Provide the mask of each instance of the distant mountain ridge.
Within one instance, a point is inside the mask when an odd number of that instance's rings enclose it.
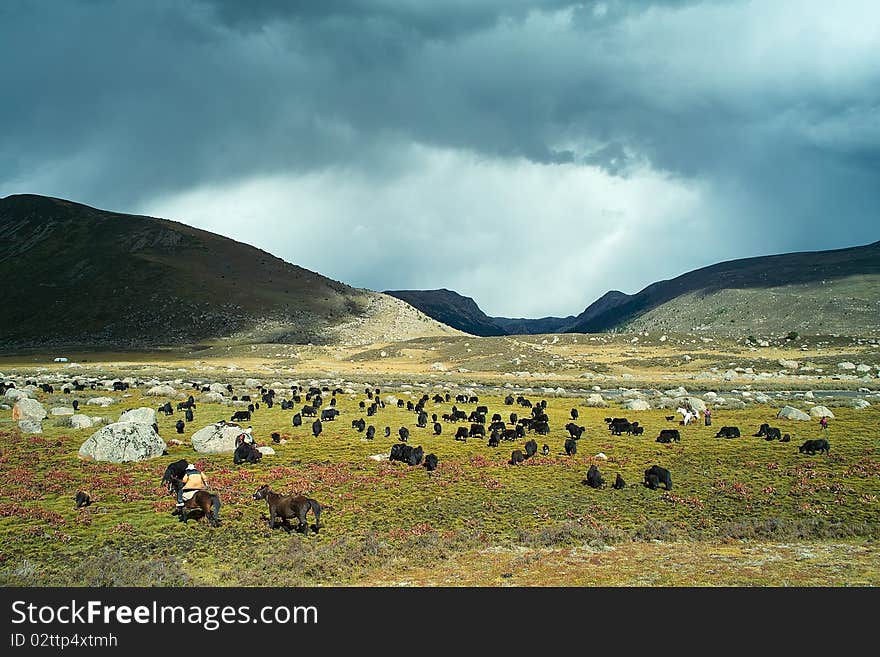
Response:
[[[388,291],[436,319],[456,328],[479,335],[526,334],[561,332],[591,333],[625,329],[640,330],[657,329],[682,331],[703,330],[725,335],[739,335],[751,327],[766,332],[798,330],[815,333],[880,330],[880,245],[880,241],[868,245],[827,251],[801,252],[732,260],[690,271],[672,279],[655,282],[632,296],[619,291],[610,291],[592,303],[579,315],[565,318],[515,319],[486,316],[474,300],[449,290],[426,290]]]
[[[387,290],[383,292],[400,299],[415,307],[436,320],[463,331],[479,336],[497,336],[513,334],[534,334],[559,332],[565,325],[572,322],[576,317],[572,316],[566,318],[548,317],[537,319],[492,317],[485,314],[472,298],[447,289],[434,290]]]

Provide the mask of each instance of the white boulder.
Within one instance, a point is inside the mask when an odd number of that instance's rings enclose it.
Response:
[[[162,455],[168,446],[150,426],[142,423],[128,422],[110,424],[100,429],[87,439],[80,448],[79,453],[80,457],[116,463],[144,460]]]
[[[140,407],[123,412],[120,416],[118,422],[137,422],[151,425],[157,422],[156,411],[151,408],[144,407]]]
[[[20,398],[13,407],[12,412],[12,419],[15,420],[33,421],[38,422],[47,417],[46,411],[42,404],[36,400],[28,398]]]
[[[817,405],[810,408],[809,414],[814,418],[827,417],[831,419],[835,418],[834,414],[826,407],[821,405]]]
[[[808,421],[811,419],[808,414],[796,408],[789,406],[784,406],[777,414],[777,418],[793,420]]]

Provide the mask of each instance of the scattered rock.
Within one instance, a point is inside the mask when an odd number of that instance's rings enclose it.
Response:
[[[114,399],[110,397],[98,397],[94,398],[91,398],[86,401],[86,405],[94,405],[103,407],[107,407],[114,403]]]
[[[608,404],[603,398],[601,394],[594,393],[588,396],[585,403],[587,407],[591,407],[604,408],[608,406]]]
[[[80,448],[79,455],[84,458],[89,458],[99,461],[106,461],[117,463],[144,460],[162,455],[168,447],[151,426],[142,423],[124,422],[110,424],[100,429],[87,439]]]
[[[13,402],[23,399],[29,398],[29,395],[27,391],[22,389],[16,388],[11,388],[6,391],[4,396],[6,400]]]
[[[796,408],[789,406],[784,406],[777,414],[777,418],[793,420],[808,421],[811,419],[808,414]]]
[[[151,408],[143,407],[138,408],[123,412],[120,416],[118,422],[136,422],[151,425],[157,422],[157,418],[156,411]]]
[[[172,387],[168,385],[159,385],[151,388],[145,393],[147,396],[166,397],[174,396],[176,394],[176,390]]]
[[[794,360],[780,359],[778,361],[779,365],[785,369],[796,370],[798,369],[800,365],[798,361]]]
[[[234,452],[235,448],[235,438],[242,433],[242,427],[232,424],[224,424],[216,423],[207,426],[194,433],[191,438],[192,445],[195,450],[202,453],[215,453]]]
[[[28,398],[19,398],[16,402],[12,410],[12,420],[18,420],[39,422],[43,419],[47,417],[46,411],[42,404],[36,400]]]
[[[834,414],[826,407],[821,405],[816,405],[811,408],[809,412],[812,417],[815,418],[827,417],[831,419],[835,418]]]
[[[851,362],[845,361],[837,364],[837,369],[848,371],[856,369],[856,365]]]
[[[19,429],[25,433],[38,434],[42,434],[42,425],[41,421],[24,419],[18,422]]]
[[[674,401],[676,407],[689,405],[696,413],[702,413],[706,408],[705,402],[700,398],[692,396],[687,396],[685,397],[677,397]]]
[[[261,446],[257,448],[263,455],[275,455],[275,451],[272,447],[268,446]]]
[[[632,399],[623,404],[623,408],[627,410],[634,411],[645,411],[651,409],[651,405],[647,401],[640,399]]]
[[[77,429],[92,428],[94,424],[93,420],[89,416],[82,414],[75,414],[70,417],[70,427]]]
[[[70,407],[54,407],[50,409],[50,414],[54,416],[69,416],[75,414],[74,408]]]

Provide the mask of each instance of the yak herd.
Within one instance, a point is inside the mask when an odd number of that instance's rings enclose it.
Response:
[[[538,454],[548,456],[551,450],[547,442],[541,445],[528,435],[545,436],[551,434],[546,400],[534,402],[523,396],[508,395],[504,400],[504,406],[519,406],[523,411],[507,413],[507,422],[500,412],[491,413],[487,405],[480,405],[478,396],[447,393],[421,396],[417,401],[394,400],[398,408],[413,412],[416,428],[430,428],[435,437],[444,434],[444,424],[463,424],[454,428],[453,440],[465,442],[472,439],[485,440],[489,448],[499,448],[502,441],[511,442],[523,441],[521,448],[513,449],[508,463],[513,466],[521,465]],[[316,437],[322,434],[324,422],[335,422],[340,413],[336,406],[336,397],[343,389],[291,386],[289,399],[277,401],[275,389],[261,388],[259,400],[252,399],[250,395],[232,396],[233,401],[247,402],[247,409],[232,412],[230,423],[249,421],[262,405],[271,409],[276,403],[284,410],[293,410],[292,427],[302,427],[304,418],[314,418],[310,432]],[[274,527],[279,517],[283,527],[290,530],[289,520],[296,519],[300,530],[307,529],[305,515],[310,509],[315,516],[314,532],[318,531],[322,506],[315,500],[300,496],[281,496],[264,485],[252,496],[256,500],[266,500],[269,507],[269,526]],[[408,445],[411,435],[409,427],[401,426],[397,431],[398,442],[392,446],[388,458],[411,466],[423,466],[429,473],[437,470],[439,459],[434,453],[425,455],[423,447]],[[579,411],[572,407],[569,421],[564,427],[568,435],[562,446],[564,455],[573,456],[587,428],[578,424]],[[653,491],[662,485],[665,490],[673,489],[670,470],[655,464],[645,470],[642,485]],[[645,429],[639,422],[616,417],[604,419],[611,436],[642,436]],[[365,391],[366,399],[359,402],[357,407],[369,418],[378,416],[387,404],[380,399],[380,389],[367,387]],[[233,464],[258,463],[263,455],[251,441],[239,440],[233,455]],[[754,436],[789,443],[791,436],[768,424],[762,424]],[[798,452],[812,455],[830,452],[828,439],[804,441]],[[375,439],[376,427],[362,416],[351,421],[351,428],[369,440]],[[596,465],[592,463],[582,483],[592,488],[604,488],[605,480]],[[654,440],[659,443],[681,442],[681,432],[674,428],[662,428]],[[191,394],[186,401],[177,404],[177,411],[184,411],[187,423],[193,420],[196,403]],[[723,426],[715,433],[716,438],[734,439],[741,436],[740,428],[733,426]],[[426,407],[430,401],[435,405],[452,403],[449,412],[429,413]],[[171,485],[176,473],[171,472],[178,463],[170,465],[162,481]],[[611,488],[619,490],[628,486],[618,472]],[[86,493],[79,492],[76,501],[78,507],[91,503]],[[175,412],[169,401],[156,409],[167,416]],[[175,425],[176,433],[183,434],[186,424],[182,418]],[[113,390],[126,390],[129,384],[116,382]],[[386,425],[382,433],[386,438],[391,436],[392,428]],[[276,443],[281,442],[280,433],[274,432],[271,439]],[[459,408],[459,404],[476,406],[469,411]],[[197,390],[208,391],[209,387],[193,384]],[[44,392],[53,392],[52,387],[43,385]],[[234,391],[231,384],[225,387],[231,395]],[[326,405],[324,397],[328,392],[330,397]],[[75,383],[76,391],[84,387]]]

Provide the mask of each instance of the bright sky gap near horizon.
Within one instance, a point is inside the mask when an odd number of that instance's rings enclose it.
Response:
[[[378,290],[450,288],[473,298],[488,315],[527,317],[576,314],[611,288],[633,294],[650,283],[724,260],[777,253],[843,248],[880,240],[880,3],[854,0],[749,2],[738,0],[601,1],[453,0],[437,3],[400,0],[306,2],[213,0],[133,2],[108,0],[32,1],[0,2],[0,75],[5,101],[0,104],[0,197],[25,192],[61,197],[104,209],[170,218],[231,237],[350,285]]]

